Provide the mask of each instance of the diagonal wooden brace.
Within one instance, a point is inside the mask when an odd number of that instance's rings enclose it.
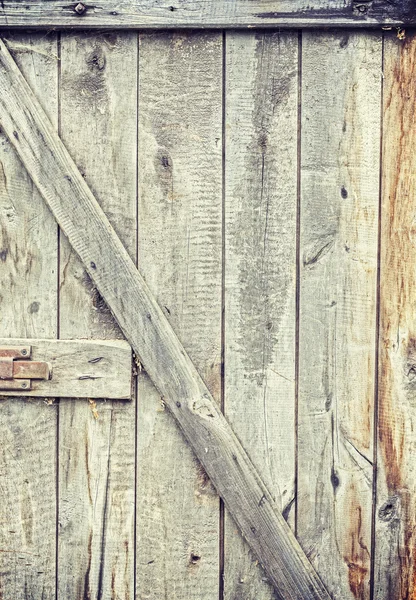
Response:
[[[113,314],[178,423],[233,517],[273,583],[280,597],[287,600],[329,600],[329,596],[242,447],[219,409],[138,271],[30,89],[3,42],[0,39],[0,123],[30,175]]]

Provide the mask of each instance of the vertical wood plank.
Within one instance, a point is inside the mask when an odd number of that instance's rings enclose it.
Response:
[[[56,465],[57,405],[47,405],[43,400],[29,401],[12,398],[0,402],[1,417],[0,422],[0,599],[5,600],[25,600],[29,598],[55,599],[56,494]],[[1,336],[39,337],[54,338],[57,333],[57,228],[55,221],[6,138],[0,134],[0,286]],[[53,124],[57,125],[57,80],[58,68],[56,35],[9,35],[6,38],[15,59]]]
[[[303,35],[302,86],[300,301],[299,424],[298,433],[298,537],[304,549],[334,598],[353,599],[369,599],[373,465],[373,428],[379,180],[381,62],[382,52],[380,35],[368,33],[328,33],[310,32]]]
[[[288,515],[294,503],[295,455],[295,382],[297,170],[298,58],[298,35],[294,33],[230,33],[226,36],[226,101],[225,290],[225,414],[279,506]],[[227,512],[225,537],[224,598],[244,600],[276,598],[274,593],[256,559],[242,539],[233,521]]]
[[[410,33],[403,42],[391,34],[386,38],[384,49],[384,95],[381,236],[379,366],[378,444],[375,567],[375,599],[380,600],[396,600],[416,598],[416,570],[415,549],[416,539],[415,468],[414,451],[416,447],[415,427],[416,423],[416,389],[415,385],[416,345],[416,316],[414,308],[416,284],[415,266],[416,262],[415,229],[416,193],[415,173],[416,163],[416,93],[415,81],[416,71],[416,34]]]
[[[134,517],[135,495],[135,403],[110,401],[93,404],[75,399],[61,401],[59,420],[60,451],[59,466],[59,556],[58,560],[59,592],[61,598],[128,598],[134,596]],[[137,59],[137,34],[82,34],[62,34],[61,42],[60,113],[62,138],[132,257],[136,255]],[[62,239],[60,271],[60,337],[114,338],[122,336],[107,308],[65,239]]]
[[[219,400],[221,384],[221,348],[222,132],[221,117],[222,95],[222,35],[215,33],[162,34],[142,34],[140,38],[139,108],[139,266],[148,284],[215,398]],[[219,501],[206,475],[177,428],[171,416],[163,410],[160,397],[145,374],[139,376],[138,433],[137,597],[143,599],[217,600],[219,576]]]

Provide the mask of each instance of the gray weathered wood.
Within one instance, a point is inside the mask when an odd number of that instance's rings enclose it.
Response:
[[[373,464],[373,429],[379,181],[381,59],[381,35],[375,34],[304,32],[302,43],[301,196],[300,217],[300,278],[298,458],[298,492],[297,535],[303,547],[335,598],[364,600],[370,598],[370,571]]]
[[[138,249],[140,270],[216,400],[220,399],[221,382],[222,240],[222,34],[183,32],[179,34],[144,34],[140,35],[139,98],[139,138],[138,161],[139,183]],[[162,598],[185,598],[189,600],[218,600],[219,576],[219,499],[206,474],[169,414],[161,405],[160,396],[146,374],[139,375],[138,396],[137,559],[137,593],[139,598],[158,600]]]
[[[92,4],[75,0],[65,4],[58,0],[3,0],[0,12],[0,27],[61,28],[164,28],[182,28],[289,27],[353,26],[358,27],[377,26],[381,24],[400,25],[416,25],[416,7],[413,0],[326,0],[229,0],[143,0],[139,3],[135,0],[98,0]]]
[[[40,400],[25,401],[15,398],[0,402],[0,599],[5,600],[25,600],[29,597],[55,600],[56,464],[57,421],[57,406]],[[36,190],[8,140],[0,134],[0,336],[55,337],[57,332],[57,228],[52,215]],[[19,35],[20,50],[15,49],[15,58],[30,85],[35,91],[53,123],[57,123],[57,46],[56,35]]]
[[[238,440],[220,411],[128,254],[44,113],[3,43],[0,43],[0,122],[7,136],[13,143],[23,163],[51,209],[104,299],[111,308],[124,334],[140,357],[146,370],[154,382],[247,540],[259,558],[280,596],[294,600],[329,599],[328,594],[307,559]]]
[[[134,597],[135,404],[101,401],[97,406],[66,400],[61,402],[59,423],[60,443],[58,594],[62,598],[79,598],[105,600]],[[137,80],[137,35],[133,33],[124,34],[84,35],[61,35],[60,117],[62,138],[68,145],[87,182],[92,186],[109,218],[132,257],[136,256],[136,154]],[[84,268],[66,240],[62,238],[60,271],[60,335],[64,337],[79,337],[112,338],[122,336],[120,331]],[[77,222],[80,230],[89,228],[83,217]]]
[[[123,340],[101,341],[73,340],[47,340],[19,338],[0,338],[0,347],[7,345],[29,345],[32,349],[30,360],[46,362],[50,365],[53,377],[49,380],[33,380],[31,389],[26,391],[19,391],[19,396],[44,397],[67,397],[131,399],[132,391],[132,354],[129,344]],[[0,396],[15,396],[17,392],[6,392],[0,390]]]
[[[416,419],[415,415],[416,315],[415,311],[416,265],[415,227],[416,195],[415,173],[416,163],[415,93],[416,61],[416,35],[412,33],[403,41],[389,35],[384,42],[382,190],[380,278],[379,386],[377,452],[377,498],[375,514],[374,599],[379,600],[398,600],[416,597],[416,559],[415,555],[416,535],[415,473]]]
[[[297,178],[298,34],[236,32],[226,34],[226,91],[225,298],[225,414],[276,501],[277,507],[288,516],[294,506],[295,452],[295,377]],[[229,599],[266,600],[276,597],[248,546],[240,537],[234,524],[227,514],[225,537],[224,598]]]

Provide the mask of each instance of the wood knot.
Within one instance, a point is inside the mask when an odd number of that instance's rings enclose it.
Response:
[[[389,522],[398,517],[398,510],[399,500],[397,496],[392,496],[379,508],[378,515],[379,519],[385,522]]]
[[[340,484],[340,480],[338,475],[334,468],[331,469],[331,474],[330,478],[331,482],[334,492],[335,493]]]
[[[263,154],[266,152],[268,144],[268,138],[267,134],[263,132],[264,133],[261,133],[258,139],[258,144]]]
[[[87,64],[91,70],[102,71],[106,68],[106,59],[101,49],[97,48],[90,53],[86,59]]]
[[[171,163],[169,156],[163,155],[161,158],[161,162],[162,166],[166,169],[171,169],[172,166]]]
[[[349,36],[348,34],[344,36],[343,36],[340,41],[339,45],[341,49],[345,48],[348,46],[349,42]]]

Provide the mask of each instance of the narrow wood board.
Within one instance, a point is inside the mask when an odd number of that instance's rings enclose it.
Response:
[[[300,217],[300,281],[298,455],[298,494],[297,535],[303,547],[335,598],[364,600],[370,598],[371,532],[373,477],[373,430],[378,239],[381,69],[382,59],[381,35],[377,34],[304,32],[302,42],[301,196]]]
[[[124,399],[131,399],[132,393],[132,353],[129,344],[123,340],[101,341],[77,340],[53,340],[0,338],[0,346],[13,345],[29,345],[33,349],[30,360],[45,362],[50,365],[52,376],[50,380],[32,380],[31,389],[26,392],[22,389],[18,396],[47,397],[107,398]],[[6,392],[0,390],[0,396],[15,396],[16,392]]]
[[[410,26],[416,24],[416,8],[413,0],[401,0],[394,2],[387,0],[281,0],[226,0],[144,0],[138,3],[133,0],[99,0],[93,3],[75,1],[64,4],[58,0],[49,0],[45,2],[41,0],[4,0],[1,6],[0,17],[0,27],[51,28],[107,28],[111,29],[122,28],[224,28],[247,27],[343,27],[347,26],[362,27],[377,26],[385,24]]]
[[[296,262],[297,196],[298,44],[298,33],[274,33],[228,32],[226,36],[226,114],[225,167],[226,175],[225,210],[225,414],[282,512],[294,525],[295,440]],[[227,513],[225,536],[224,595],[226,599],[253,600],[268,600],[276,597],[254,555],[239,535],[234,523]]]
[[[128,598],[134,596],[135,438],[135,404],[109,401],[92,404],[66,400],[60,404],[59,505],[58,598]],[[60,64],[60,118],[62,139],[68,144],[87,182],[93,187],[112,223],[133,258],[136,254],[136,132],[137,106],[137,35],[115,33],[92,35],[83,33],[78,35],[62,34]],[[105,304],[67,240],[62,236],[60,271],[60,336],[68,337],[116,338],[122,335]],[[78,221],[79,231],[89,228],[85,216]]]
[[[328,599],[329,595],[311,566],[248,457],[189,358],[118,237],[18,69],[5,46],[0,43],[0,121],[7,136],[13,143],[21,159],[106,302],[111,308],[124,334],[140,357],[146,369],[184,433],[247,540],[257,555],[281,597],[296,600]]]
[[[28,596],[51,600],[55,600],[56,505],[57,406],[51,402],[49,406],[42,400],[30,401],[14,398],[0,402],[0,488],[1,492],[0,513],[0,596],[3,600],[26,600]],[[53,217],[22,166],[20,161],[7,139],[1,133],[0,142],[0,336],[45,337],[57,337],[57,228]],[[57,122],[58,70],[56,35],[21,35],[14,37],[8,34],[15,59],[55,126]]]
[[[378,600],[398,600],[416,597],[416,562],[415,555],[416,533],[415,477],[416,415],[415,411],[416,391],[414,378],[416,359],[416,316],[414,308],[416,285],[415,265],[416,261],[415,231],[416,191],[415,177],[416,159],[416,112],[415,108],[416,36],[411,32],[403,42],[390,35],[386,37],[384,46],[382,200],[381,227],[379,369],[379,381],[377,471],[377,487],[375,551],[374,598]]]
[[[139,184],[138,252],[140,269],[170,323],[175,329],[217,402],[220,398],[221,384],[222,256],[222,37],[221,33],[181,33],[140,34],[139,99],[139,137],[138,160]],[[151,600],[166,598],[185,598],[189,600],[219,600],[219,499],[204,470],[160,400],[160,396],[146,374],[139,376],[138,396],[137,559],[137,596]]]

